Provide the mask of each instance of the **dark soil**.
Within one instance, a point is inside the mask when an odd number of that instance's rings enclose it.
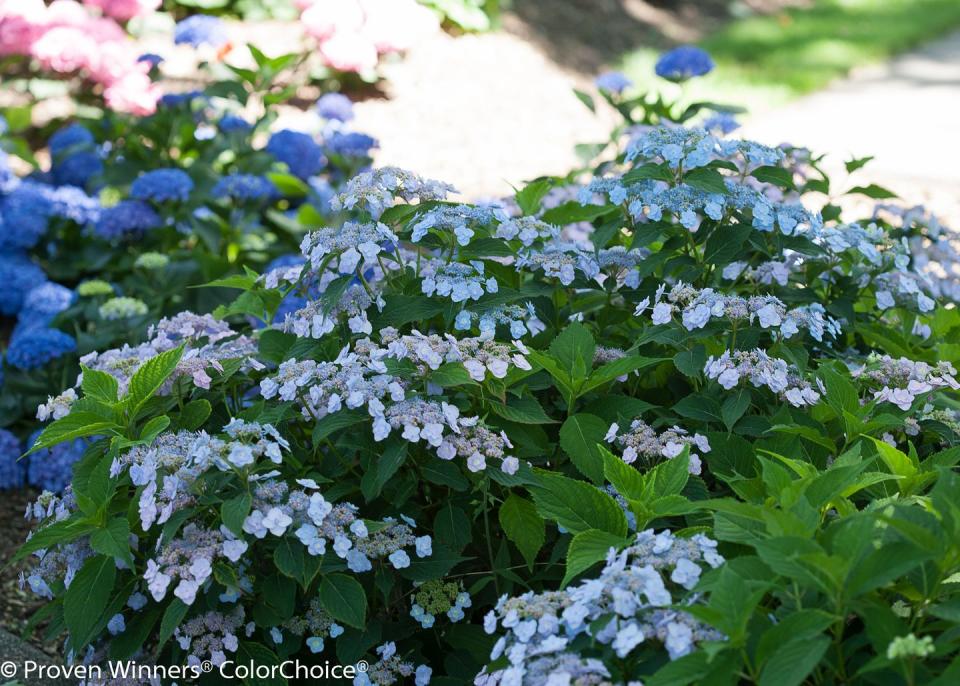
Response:
[[[19,583],[20,572],[25,569],[25,563],[9,564],[9,562],[31,529],[31,523],[23,516],[28,503],[34,501],[38,495],[38,491],[31,489],[0,492],[0,529],[4,533],[0,537],[0,627],[17,636],[22,634],[30,617],[48,601],[34,595],[28,588],[21,589]],[[53,657],[63,657],[59,642],[43,642],[41,630],[27,639],[31,644]]]

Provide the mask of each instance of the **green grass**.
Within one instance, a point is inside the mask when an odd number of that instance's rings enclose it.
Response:
[[[775,15],[755,16],[735,20],[699,43],[714,57],[718,67],[711,75],[688,84],[688,97],[716,99],[756,109],[773,105],[822,88],[855,67],[878,62],[930,40],[960,26],[960,0],[814,0],[809,8],[788,10]],[[623,70],[642,87],[664,86],[652,74],[657,52],[652,49],[640,49],[623,57]]]

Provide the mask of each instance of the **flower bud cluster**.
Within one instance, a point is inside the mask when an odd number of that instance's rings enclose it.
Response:
[[[689,448],[689,472],[696,475],[701,473],[702,467],[700,455],[693,451],[697,449],[704,454],[710,452],[711,448],[706,437],[699,434],[690,434],[682,428],[675,426],[659,434],[641,419],[634,419],[626,431],[621,432],[620,424],[612,423],[605,437],[606,441],[620,448],[622,452],[621,459],[629,465],[640,459],[642,465],[648,468],[654,466],[665,458],[671,459],[681,454],[685,448]]]
[[[716,379],[724,389],[730,390],[745,379],[758,388],[766,387],[786,400],[796,407],[816,404],[820,398],[820,393],[812,388],[810,384],[791,371],[786,361],[771,357],[760,348],[752,350],[725,351],[720,357],[709,356],[704,369],[708,379]]]

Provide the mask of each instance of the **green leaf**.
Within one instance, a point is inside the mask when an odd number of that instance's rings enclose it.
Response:
[[[743,252],[745,244],[754,231],[753,227],[749,224],[731,226],[725,225],[720,226],[711,233],[706,242],[704,249],[704,261],[708,264],[719,266],[727,265],[737,259]]]
[[[842,418],[844,410],[858,416],[861,411],[858,393],[856,389],[849,379],[831,367],[825,365],[818,370],[818,374],[826,389],[826,402]]]
[[[444,577],[459,563],[468,559],[447,546],[435,541],[432,548],[432,555],[422,558],[411,556],[411,561],[409,566],[399,571],[404,578],[417,582],[423,582]]]
[[[569,417],[562,426],[559,433],[559,443],[579,471],[595,483],[600,483],[603,479],[603,459],[598,446],[603,440],[609,425],[597,416],[581,413]]]
[[[173,634],[176,628],[180,626],[190,607],[175,597],[167,607],[162,618],[156,646],[155,650],[155,654],[159,654],[161,649]]]
[[[624,513],[613,498],[590,484],[547,472],[537,471],[539,486],[530,489],[538,511],[544,517],[555,521],[573,534],[590,529],[598,529],[619,536],[625,536],[627,531],[627,522]]]
[[[521,210],[524,215],[532,215],[536,214],[540,207],[541,202],[543,198],[551,188],[552,185],[550,179],[540,179],[529,184],[522,190],[516,193],[516,201]]]
[[[683,178],[684,183],[695,188],[709,193],[722,194],[727,195],[728,191],[724,181],[724,177],[717,171],[708,167],[699,167],[686,173]]]
[[[672,171],[666,163],[660,164],[653,164],[651,163],[635,167],[626,173],[622,179],[622,183],[626,185],[638,182],[644,180],[655,180],[669,182],[674,182],[674,175]]]
[[[209,401],[201,398],[191,401],[184,406],[178,417],[178,423],[182,429],[193,431],[198,430],[206,421],[209,417],[212,411],[212,407]]]
[[[82,375],[82,384],[81,386],[84,396],[106,403],[112,403],[118,401],[118,382],[115,377],[105,372],[88,368],[84,365],[81,365]]]
[[[770,183],[785,189],[794,189],[793,174],[787,169],[775,166],[762,166],[753,170],[750,175],[760,182]]]
[[[666,496],[677,495],[681,494],[689,479],[689,446],[686,446],[680,454],[673,458],[665,460],[659,464],[647,475],[646,480],[651,487],[654,495],[659,498]]]
[[[139,440],[145,443],[152,443],[155,438],[170,425],[171,421],[169,417],[165,415],[161,415],[156,417],[151,418],[144,426],[141,431]]]
[[[429,373],[428,381],[444,388],[466,385],[476,385],[476,382],[470,376],[463,364],[459,362],[451,362],[443,364],[435,370]]]
[[[532,567],[537,554],[545,542],[545,523],[543,519],[537,512],[535,505],[530,501],[511,493],[501,506],[498,513],[498,518],[507,538],[515,544],[523,556],[528,565]]]
[[[350,427],[362,422],[369,420],[370,416],[368,413],[358,409],[353,410],[347,409],[342,410],[326,415],[315,423],[312,435],[313,444],[315,448],[322,441],[332,434],[342,429]]]
[[[524,398],[509,398],[507,405],[494,401],[490,401],[490,407],[494,414],[510,421],[522,424],[544,424],[557,423],[554,419],[548,416],[536,398],[532,397]]]
[[[617,211],[614,207],[607,205],[582,205],[575,201],[570,201],[548,210],[542,216],[543,221],[551,224],[562,225],[573,223],[592,221],[607,214]]]
[[[681,416],[706,422],[722,422],[722,412],[719,403],[715,400],[706,396],[698,395],[688,395],[675,404],[672,409]]]
[[[367,599],[363,587],[351,577],[344,574],[335,573],[324,576],[319,587],[319,597],[322,607],[335,619],[347,625],[360,629],[364,628],[366,617]]]
[[[443,301],[427,298],[423,296],[387,295],[384,298],[386,305],[380,313],[371,313],[371,323],[375,330],[382,329],[389,326],[399,327],[412,322],[425,322],[444,311],[446,305]]]
[[[303,544],[298,540],[288,537],[281,537],[274,551],[273,560],[280,572],[298,582],[305,592],[320,569],[323,557],[310,555]]]
[[[707,356],[705,347],[701,344],[698,344],[689,350],[684,350],[675,354],[673,358],[673,362],[676,369],[686,376],[693,378],[699,378],[703,371]]]
[[[237,536],[243,536],[243,524],[251,509],[252,501],[252,496],[245,492],[223,502],[220,508],[221,518],[225,526]]]
[[[857,186],[847,191],[847,195],[858,194],[864,195],[873,199],[887,199],[899,197],[895,193],[883,187],[876,184],[871,184],[864,186]]]
[[[454,462],[440,461],[433,458],[421,466],[421,473],[425,479],[433,483],[449,487],[457,491],[465,491],[469,486],[469,482],[462,474],[459,467]]]
[[[582,386],[579,392],[580,395],[599,387],[620,377],[625,376],[634,371],[663,362],[669,358],[649,358],[637,355],[631,355],[605,364],[593,371],[586,382]]]
[[[743,415],[749,407],[751,402],[751,393],[749,389],[744,387],[740,387],[733,392],[723,403],[721,407],[721,416],[724,424],[730,432],[735,424]]]
[[[360,487],[366,501],[370,502],[379,496],[385,486],[396,473],[406,460],[409,443],[403,440],[395,440],[387,443],[380,455],[373,457],[371,463],[362,477]]]
[[[614,487],[618,494],[629,500],[639,500],[645,498],[646,488],[645,477],[632,467],[624,463],[622,459],[602,446],[600,450],[603,460],[604,476]]]
[[[96,551],[102,554],[120,559],[131,569],[135,567],[133,558],[130,552],[130,530],[128,520],[124,517],[117,517],[107,522],[106,527],[95,531],[90,538],[90,545]]]
[[[871,437],[867,437],[874,443],[881,458],[893,474],[903,477],[911,477],[917,474],[919,466],[915,458],[912,458],[895,447],[890,445],[882,440]]]
[[[64,596],[64,621],[71,635],[71,646],[77,652],[89,643],[110,599],[116,577],[116,566],[113,556],[97,555],[87,559],[72,581]]]
[[[135,418],[146,403],[159,389],[174,371],[183,354],[183,345],[174,349],[161,353],[143,363],[130,380],[125,401],[129,409],[130,417]]]
[[[610,549],[614,548],[618,550],[629,542],[625,537],[614,535],[605,531],[590,529],[576,534],[571,541],[567,554],[565,574],[560,587],[565,587],[572,579],[595,564],[605,559]]]
[[[758,682],[759,686],[799,686],[819,663],[823,657],[831,643],[830,639],[825,636],[819,636],[812,639],[808,637],[790,641],[780,646],[763,668]]]
[[[578,322],[572,322],[553,340],[549,348],[549,353],[557,362],[560,368],[575,382],[586,380],[592,368],[595,349],[595,343],[592,335],[585,325]]]
[[[105,420],[101,415],[90,412],[74,410],[68,415],[50,424],[41,432],[28,452],[28,454],[77,438],[106,433],[123,428],[114,422]]]
[[[309,186],[297,177],[291,174],[274,172],[265,174],[273,184],[284,196],[296,198],[304,197],[309,194]]]

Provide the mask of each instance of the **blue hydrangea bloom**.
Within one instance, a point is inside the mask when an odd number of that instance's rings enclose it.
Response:
[[[214,187],[211,193],[216,197],[228,197],[240,201],[264,199],[276,194],[276,188],[267,178],[258,175],[237,173],[233,173],[220,179]]]
[[[82,151],[65,156],[54,163],[51,170],[56,184],[81,187],[86,187],[91,178],[103,173],[103,162],[96,153],[89,151]]]
[[[36,245],[46,231],[53,208],[47,193],[48,189],[36,183],[25,182],[16,186],[4,199],[0,205],[0,248],[5,250],[30,248]]]
[[[47,282],[33,288],[25,295],[19,317],[20,324],[47,326],[57,314],[69,308],[75,300],[75,294],[73,290],[52,282]]]
[[[174,44],[188,44],[195,48],[205,44],[218,48],[229,42],[225,24],[218,18],[207,15],[194,15],[184,19],[177,23],[174,29]]]
[[[240,131],[248,131],[252,129],[252,125],[243,118],[239,116],[229,114],[224,116],[219,120],[218,125],[219,129],[223,132]]]
[[[595,84],[598,89],[609,92],[619,94],[634,84],[621,72],[611,71],[599,75],[595,80]]]
[[[377,147],[378,143],[376,139],[366,134],[355,132],[334,132],[324,141],[326,150],[330,153],[346,157],[363,157],[369,155],[369,151],[373,148]]]
[[[4,429],[0,429],[0,490],[8,490],[22,488],[25,482],[25,462],[17,461],[22,452],[20,442],[13,433]]]
[[[72,221],[82,225],[97,221],[102,209],[99,200],[86,194],[83,190],[74,186],[62,186],[49,192],[48,196],[52,205],[52,215]]]
[[[740,124],[732,114],[728,112],[717,112],[706,118],[702,124],[702,128],[712,133],[723,135],[727,135],[740,127]]]
[[[27,482],[32,486],[55,493],[61,493],[72,480],[72,465],[81,459],[88,446],[88,441],[84,439],[73,439],[75,440],[56,445],[49,449],[42,449],[30,455],[27,471]],[[30,437],[29,444],[33,444],[40,431]]]
[[[354,118],[353,106],[351,100],[343,94],[334,92],[325,94],[319,98],[316,104],[316,108],[319,115],[325,119],[330,120],[345,122]]]
[[[103,239],[114,240],[124,237],[141,235],[146,231],[160,226],[161,220],[158,214],[147,204],[138,200],[125,200],[112,207],[103,210],[95,225],[95,234]]]
[[[151,200],[157,202],[176,201],[185,202],[195,185],[187,173],[179,169],[168,168],[170,169],[158,169],[142,173],[132,184],[130,193],[131,197],[140,200]]]
[[[95,142],[93,134],[83,126],[77,123],[72,123],[56,131],[47,142],[52,156],[57,156],[71,148],[93,146]]]
[[[141,62],[149,64],[152,67],[157,67],[161,62],[165,61],[163,57],[157,54],[153,53],[144,53],[137,57],[137,62]]]
[[[26,255],[18,253],[0,254],[0,283],[4,284],[0,291],[0,313],[7,315],[15,315],[20,311],[25,295],[34,287],[46,281],[46,276],[42,269],[33,263]]]
[[[183,104],[191,102],[196,99],[204,96],[203,92],[198,90],[193,90],[180,93],[170,93],[162,95],[158,104],[161,107],[173,108]]]
[[[73,337],[59,330],[36,326],[19,326],[15,328],[7,353],[7,361],[11,366],[24,370],[31,370],[45,365],[51,361],[76,350],[76,342]]]
[[[690,78],[707,74],[714,68],[714,64],[708,53],[702,49],[695,46],[683,45],[668,51],[662,54],[655,65],[655,71],[657,75],[668,80],[680,82]]]
[[[0,192],[5,193],[10,191],[18,182],[16,175],[10,167],[7,153],[0,149]]]
[[[284,129],[273,134],[267,144],[266,151],[279,161],[285,163],[294,175],[304,180],[319,173],[324,166],[326,161],[323,156],[322,149],[310,135],[300,132]]]

